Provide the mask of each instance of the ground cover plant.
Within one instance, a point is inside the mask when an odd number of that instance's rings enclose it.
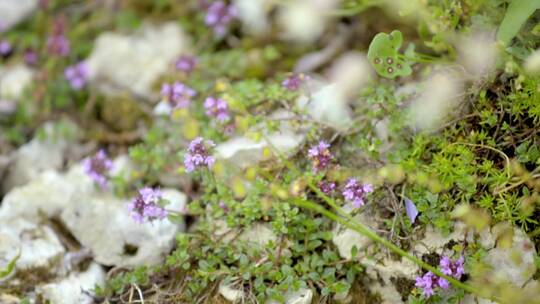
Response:
[[[17,95],[0,89],[0,150],[4,156],[14,155],[35,138],[41,141],[72,141],[57,171],[79,166],[98,196],[111,196],[124,203],[121,210],[131,220],[121,225],[158,230],[165,223],[181,226],[158,261],[127,264],[101,262],[95,248],[81,259],[79,272],[95,261],[103,267],[107,277],[87,289],[76,285],[87,303],[489,303],[540,303],[539,267],[540,213],[540,1],[510,0],[437,0],[429,1],[295,0],[73,1],[40,1],[30,18],[0,33],[0,69],[22,64],[33,70],[32,81]],[[37,287],[63,277],[20,268],[25,256],[24,248],[7,256],[0,277],[0,293],[30,303],[56,303]],[[126,44],[110,45],[110,61],[96,55],[99,44],[116,35],[127,35]],[[175,30],[164,30],[160,39],[149,38],[161,31],[147,26],[167,23],[181,29],[185,42],[174,43]],[[74,231],[62,215],[43,215],[40,220]],[[169,187],[186,195],[185,205],[178,210],[167,194]],[[130,164],[128,174],[117,174],[118,159],[123,156]],[[156,63],[178,44],[185,45],[161,66]],[[68,238],[84,250],[86,239],[68,231]],[[125,256],[137,256],[143,249],[127,244],[123,248]],[[8,156],[4,184],[17,168]],[[4,186],[2,209],[16,187]],[[118,63],[126,54],[137,54],[133,62]],[[2,225],[12,220],[0,210]],[[9,83],[0,71],[0,87]]]

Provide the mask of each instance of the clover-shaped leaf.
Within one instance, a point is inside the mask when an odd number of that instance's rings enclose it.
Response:
[[[390,34],[380,33],[376,35],[370,44],[367,57],[370,62],[378,74],[384,77],[390,78],[394,78],[398,76],[407,76],[411,74],[412,70],[410,64],[406,58],[406,56],[401,55],[399,52],[403,40],[401,31],[394,30]]]

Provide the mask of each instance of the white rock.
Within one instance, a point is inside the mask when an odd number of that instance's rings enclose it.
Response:
[[[506,248],[495,247],[487,253],[486,260],[493,268],[495,280],[506,281],[510,282],[517,286],[521,287],[526,282],[534,275],[536,268],[534,261],[534,257],[536,256],[536,250],[534,244],[526,234],[521,230],[517,228],[514,228],[513,242],[512,247]]]
[[[130,158],[128,155],[120,155],[113,160],[113,166],[110,172],[110,175],[116,177],[121,177],[127,180],[129,180],[136,169],[136,165],[135,164]]]
[[[402,296],[398,291],[392,279],[399,278],[410,280],[413,280],[420,271],[420,267],[408,259],[394,260],[383,255],[383,257],[372,258],[364,258],[359,262],[366,267],[366,274],[372,281],[367,285],[372,293],[378,293],[381,297],[383,303],[403,303]]]
[[[4,69],[0,68],[0,99],[14,100],[18,100],[21,96],[24,90],[32,81],[33,75],[34,75],[33,71],[23,64],[19,64],[14,66],[8,67]],[[0,16],[3,12],[1,7],[4,0],[0,0]],[[1,16],[0,20],[2,20]]]
[[[221,283],[218,290],[221,295],[227,300],[233,303],[237,303],[241,301],[245,296],[244,292],[242,290],[231,287],[230,285]]]
[[[143,224],[138,224],[132,220],[126,207],[127,201],[113,196],[111,192],[103,192],[97,189],[92,180],[84,173],[81,165],[76,165],[67,174],[62,174],[52,171],[47,171],[36,180],[22,187],[16,188],[6,195],[0,208],[0,220],[16,218],[25,218],[35,222],[39,221],[40,213],[50,217],[59,217],[77,240],[85,247],[91,250],[97,262],[106,265],[128,266],[143,265],[153,265],[161,262],[171,249],[174,244],[176,234],[184,229],[184,225],[170,222],[166,219]],[[184,210],[186,201],[185,195],[173,189],[163,189],[164,198],[170,201],[168,209],[178,211]]]
[[[252,34],[262,34],[268,31],[269,24],[267,15],[273,6],[272,1],[266,0],[235,0],[234,3],[235,7],[237,8],[239,17],[243,24],[245,31]]]
[[[271,241],[275,242],[277,241],[277,237],[271,228],[266,224],[258,223],[254,223],[250,228],[245,230],[240,236],[239,239],[245,241],[260,245],[260,246],[264,246]]]
[[[154,265],[162,262],[173,246],[176,234],[185,229],[184,225],[174,224],[167,219],[141,224],[134,222],[126,208],[128,201],[115,197],[109,192],[88,197],[73,198],[70,204],[65,207],[61,215],[61,219],[76,239],[85,247],[89,248],[92,252],[96,261],[104,265],[113,265],[125,267],[140,265]],[[186,198],[184,194],[172,189],[162,189],[164,196],[171,203],[166,207],[171,210],[180,211],[184,209]]]
[[[232,241],[236,239],[243,241],[248,242],[254,245],[263,246],[267,245],[270,241],[277,242],[277,237],[268,224],[262,223],[254,223],[247,229],[242,230],[241,234],[237,237],[239,230],[234,228],[228,228],[226,221],[218,220],[214,222],[215,228],[215,235],[218,237],[223,236],[222,241],[227,242]]]
[[[313,291],[310,289],[300,289],[297,291],[288,291],[284,296],[285,300],[284,303],[287,304],[308,304],[312,303],[313,295]],[[268,301],[267,304],[278,304],[278,302],[274,301]]]
[[[0,209],[0,219],[3,220],[14,218],[23,218],[35,222],[39,222],[41,214],[48,217],[52,217],[59,216],[62,209],[70,203],[71,199],[77,196],[82,197],[87,197],[87,191],[82,191],[80,187],[74,187],[72,183],[64,176],[54,171],[49,170],[40,175],[38,178],[23,186],[15,188],[8,193],[3,199]],[[87,186],[92,187],[91,182]]]
[[[0,225],[0,257],[2,257],[0,261],[0,269],[4,269],[8,262],[12,260],[20,251],[20,256],[16,263],[15,270],[23,270],[41,267],[52,267],[60,261],[65,250],[60,241],[55,234],[52,229],[47,226],[40,226],[24,219],[19,218],[6,221],[2,221],[2,225]]]
[[[337,248],[339,253],[342,258],[348,259],[352,259],[351,251],[354,245],[358,250],[360,256],[365,249],[372,244],[371,239],[353,230],[348,228],[344,229],[341,225],[337,225],[333,232],[332,241]],[[354,220],[362,223],[370,227],[374,227],[375,225],[374,221],[367,214],[361,213],[354,216]]]
[[[260,161],[264,158],[264,151],[267,147],[273,152],[272,148],[276,148],[279,152],[286,155],[295,149],[301,144],[305,137],[304,133],[293,130],[288,122],[281,122],[279,131],[274,133],[266,134],[267,140],[263,138],[258,142],[252,139],[245,137],[236,137],[217,145],[215,149],[217,158],[225,160],[239,167],[246,167]],[[277,111],[268,116],[273,119],[287,119],[291,114],[285,111]],[[263,127],[258,126],[259,129]]]
[[[166,100],[161,100],[153,109],[153,114],[156,116],[167,116],[171,115],[173,108]]]
[[[188,48],[187,37],[175,23],[169,23],[158,26],[147,24],[143,25],[141,29],[132,35],[123,35],[115,33],[103,33],[96,39],[94,48],[91,54],[87,59],[90,81],[103,92],[112,95],[127,91],[131,91],[135,95],[150,99],[156,95],[152,87],[157,78],[171,66],[173,60]]]
[[[65,142],[63,141],[56,142],[48,141],[42,141],[38,139],[34,139],[19,148],[15,153],[12,164],[8,171],[7,177],[3,183],[3,190],[6,192],[15,187],[23,185],[35,178],[41,173],[49,169],[59,169],[63,162],[63,153],[66,147]]]
[[[448,235],[443,235],[439,230],[434,227],[430,225],[426,228],[423,239],[419,240],[414,247],[414,251],[420,254],[424,254],[432,252],[435,252],[442,255],[443,247],[452,240],[457,241],[461,238],[463,241],[464,237],[462,231],[454,229],[453,232]]]
[[[1,24],[0,27],[5,27],[3,28],[8,29],[15,25],[30,15],[33,11],[37,9],[38,5],[38,0],[0,0],[0,20]]]
[[[352,114],[347,102],[344,92],[337,84],[329,84],[324,86],[320,89],[314,92],[312,97],[309,103],[306,107],[308,114],[315,120],[328,125],[333,128],[340,130],[345,129],[351,125],[352,121]]]
[[[68,122],[63,122],[55,123],[49,122],[43,125],[45,138],[41,139],[36,137],[29,142],[20,147],[12,156],[12,163],[5,179],[2,183],[3,191],[7,192],[15,187],[23,185],[32,180],[38,177],[41,173],[51,169],[60,169],[64,161],[64,156],[70,144],[76,137],[78,130],[75,124]],[[65,137],[57,128],[69,128],[73,138]]]
[[[63,279],[57,282],[49,283],[38,287],[36,292],[44,298],[44,299],[56,304],[71,304],[75,303],[82,304],[89,304],[94,303],[94,299],[84,292],[89,292],[94,289],[96,285],[100,285],[104,284],[107,275],[100,264],[92,263],[87,270],[81,273],[74,273]]]
[[[339,5],[339,1],[333,0],[300,0],[296,1],[293,1],[281,6],[278,12],[278,21],[283,30],[283,37],[294,42],[300,42],[307,43],[312,42],[320,36],[324,30],[329,16],[324,13],[333,9]]]

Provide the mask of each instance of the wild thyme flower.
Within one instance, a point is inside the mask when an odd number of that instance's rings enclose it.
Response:
[[[219,122],[223,122],[228,120],[230,118],[228,109],[228,105],[227,102],[220,98],[209,97],[204,101],[204,106],[206,110],[206,114],[207,116],[216,118]]]
[[[308,151],[308,156],[312,162],[314,171],[320,171],[326,169],[330,163],[333,157],[329,149],[330,145],[324,141],[320,141],[317,145],[312,146]]]
[[[70,54],[70,44],[69,40],[65,37],[65,19],[61,18],[55,21],[53,28],[53,32],[47,39],[47,48],[49,53],[53,55],[65,57]]]
[[[459,280],[464,273],[464,260],[463,256],[462,256],[455,261],[452,261],[449,257],[445,256],[443,256],[440,261],[440,265],[442,273],[446,275],[451,276]]]
[[[365,204],[364,200],[367,194],[373,192],[373,188],[371,184],[366,183],[361,185],[356,179],[352,178],[348,180],[342,193],[345,198],[348,202],[352,203],[355,208],[359,208]]]
[[[108,172],[112,169],[113,163],[111,159],[109,159],[104,150],[99,150],[93,157],[87,158],[83,161],[83,168],[86,174],[91,178],[102,188],[107,188],[107,176]]]
[[[63,35],[55,35],[48,37],[47,41],[47,45],[48,51],[51,54],[64,57],[70,54],[70,44],[68,39],[62,34]]]
[[[209,149],[216,145],[210,140],[206,140],[206,143],[202,137],[198,137],[193,140],[190,144],[188,148],[188,152],[184,155],[184,163],[187,173],[191,172],[197,169],[197,168],[206,167],[210,168],[213,164],[215,160],[213,156],[209,154]]]
[[[329,195],[333,193],[335,191],[336,187],[336,183],[334,182],[324,181],[320,181],[318,185],[321,192],[322,192],[327,195]]]
[[[188,73],[192,72],[195,68],[197,61],[196,57],[193,56],[183,55],[176,60],[175,65],[176,69],[180,71]]]
[[[423,289],[423,293],[425,297],[429,297],[433,295],[436,288],[448,289],[450,286],[449,281],[445,279],[437,276],[431,272],[428,272],[422,276],[417,276],[415,286]],[[464,259],[462,255],[457,261],[452,261],[448,256],[444,256],[440,259],[440,263],[439,265],[443,274],[453,277],[459,280],[464,273]]]
[[[5,57],[9,56],[12,52],[13,49],[10,43],[6,40],[2,40],[1,42],[0,40],[0,56]]]
[[[214,32],[217,36],[223,36],[226,34],[229,25],[238,14],[235,5],[228,5],[223,1],[219,0],[212,3],[208,8],[207,13],[205,17],[205,24],[213,28]]]
[[[36,52],[33,49],[29,48],[25,50],[24,55],[24,60],[27,65],[33,66],[37,64],[38,60],[38,56]]]
[[[282,82],[282,86],[284,87],[290,91],[294,91],[298,90],[303,82],[309,78],[307,75],[303,74],[292,74]]]
[[[229,210],[229,208],[225,202],[221,201],[219,202],[219,206],[224,212],[228,212]]]
[[[176,82],[172,84],[164,83],[161,89],[161,94],[173,108],[184,108],[188,107],[191,101],[191,98],[196,95],[196,91],[187,86],[179,82]]]
[[[431,297],[435,292],[435,288],[439,287],[439,278],[430,271],[421,276],[417,276],[415,286],[422,289],[423,295],[427,298]]]
[[[167,211],[158,204],[162,198],[162,194],[159,189],[155,189],[148,187],[140,189],[138,194],[128,205],[128,209],[131,213],[132,219],[138,223],[142,223],[146,220],[151,221],[158,219],[164,219],[167,215]]]
[[[87,64],[83,61],[82,61],[74,65],[70,66],[65,69],[64,74],[66,78],[69,82],[71,87],[76,90],[79,90],[85,86],[87,82],[89,73]]]

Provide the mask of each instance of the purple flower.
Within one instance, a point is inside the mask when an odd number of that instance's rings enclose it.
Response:
[[[7,40],[4,40],[0,41],[0,56],[5,57],[9,56],[13,50],[11,45]]]
[[[336,184],[335,182],[321,181],[318,185],[321,192],[322,192],[327,195],[328,195],[332,194],[335,190],[336,188]]]
[[[292,74],[282,82],[282,86],[289,90],[290,91],[294,91],[298,90],[303,82],[310,78],[306,75],[302,74]]]
[[[172,84],[164,83],[161,89],[161,94],[173,108],[185,108],[189,106],[192,97],[196,95],[195,91],[189,87],[179,82],[176,82]]]
[[[63,35],[65,34],[54,34],[56,35],[49,36],[47,40],[47,48],[49,53],[53,55],[61,56],[62,57],[66,57],[70,52],[70,43],[68,39]]]
[[[72,88],[76,90],[79,90],[85,86],[87,82],[89,73],[87,64],[83,60],[75,65],[67,67],[64,72],[65,77],[69,81]]]
[[[236,127],[234,123],[235,122],[227,124],[224,126],[223,127],[223,133],[226,135],[230,136],[234,134]]]
[[[33,66],[37,64],[38,60],[38,56],[36,52],[32,49],[28,48],[30,49],[26,49],[24,53],[24,59],[25,63],[31,66]]]
[[[449,289],[450,285],[448,281],[446,279],[442,278],[439,277],[437,281],[438,286],[443,289]]]
[[[212,3],[208,8],[207,13],[205,17],[205,24],[213,28],[214,32],[217,36],[224,36],[228,29],[229,24],[237,17],[237,12],[236,8],[232,5],[228,5],[223,1],[219,0]]]
[[[47,39],[47,48],[49,53],[53,55],[65,57],[65,56],[69,55],[70,51],[70,44],[69,40],[65,36],[65,20],[62,18],[58,18],[55,22],[53,26],[53,32]]]
[[[434,294],[434,289],[439,286],[438,283],[438,277],[435,275],[430,271],[431,272],[428,272],[422,276],[417,276],[415,286],[423,289],[423,295],[428,298]]]
[[[226,203],[222,201],[219,202],[219,206],[224,212],[228,212],[229,210],[229,209]]]
[[[92,178],[101,188],[107,188],[107,176],[108,172],[112,169],[113,165],[112,160],[108,158],[104,150],[99,150],[93,157],[87,158],[83,161],[83,168],[86,174]]]
[[[373,188],[371,184],[361,184],[355,179],[352,178],[348,180],[342,193],[345,198],[348,202],[352,203],[355,208],[358,208],[364,205],[365,203],[364,199],[367,194],[373,192]]]
[[[444,256],[443,256],[440,261],[440,265],[442,273],[446,275],[451,276],[459,280],[464,273],[464,260],[463,256],[462,256],[455,261],[451,261],[450,257]]]
[[[128,205],[128,209],[131,213],[132,218],[138,223],[142,223],[146,220],[151,221],[158,219],[164,219],[167,215],[167,211],[158,204],[162,198],[162,194],[159,189],[155,189],[148,187],[140,189],[138,194]]]
[[[215,117],[219,122],[223,122],[228,120],[230,118],[228,109],[228,105],[223,99],[211,97],[207,97],[204,103],[204,106],[206,110],[206,115],[210,117]]]
[[[197,61],[196,57],[184,55],[182,56],[176,60],[175,65],[176,69],[184,72],[189,73],[193,71],[197,63]]]
[[[206,167],[210,168],[213,164],[215,160],[209,153],[209,149],[216,145],[210,140],[204,141],[204,139],[200,137],[193,139],[188,148],[188,153],[185,154],[184,159],[184,163],[187,173],[191,172],[198,168],[202,167]]]
[[[314,171],[318,171],[326,169],[333,157],[329,150],[330,145],[324,141],[320,141],[317,145],[312,146],[308,151],[308,156],[312,161]]]
[[[429,297],[435,293],[434,289],[438,287],[447,290],[450,286],[449,281],[444,278],[439,277],[435,275],[431,272],[427,272],[424,276],[420,276],[416,278],[416,282],[415,286],[423,289],[424,296]],[[451,276],[459,280],[464,273],[464,269],[463,265],[464,261],[463,255],[455,261],[451,261],[450,257],[444,256],[440,259],[440,264],[441,272],[446,275]]]
[[[412,223],[414,223],[416,218],[417,217],[419,213],[415,205],[410,199],[406,198],[404,198],[406,213]]]

